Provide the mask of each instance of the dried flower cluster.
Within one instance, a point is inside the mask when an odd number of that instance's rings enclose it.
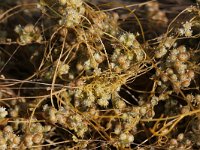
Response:
[[[32,4],[18,4],[13,2],[11,9],[4,11],[4,7],[0,7],[0,104],[0,150],[13,149],[96,149],[135,149],[144,150],[153,148],[158,149],[199,149],[200,121],[199,115],[200,109],[199,75],[200,53],[199,49],[200,25],[200,9],[194,6],[187,8],[176,17],[168,26],[167,31],[158,37],[148,33],[148,29],[141,26],[145,26],[136,16],[143,12],[138,8],[135,12],[131,10],[131,6],[102,10],[87,1],[79,0],[41,0]],[[141,4],[137,6],[145,7],[148,15],[142,17],[150,22],[155,21],[151,24],[160,27],[161,23],[154,24],[157,20],[167,24],[168,20],[165,12],[160,10],[158,1]],[[123,30],[123,24],[129,25],[129,20],[134,12],[135,20],[134,32]],[[120,10],[132,12],[129,14],[122,14]]]

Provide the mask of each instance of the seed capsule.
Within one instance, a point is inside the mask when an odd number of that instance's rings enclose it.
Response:
[[[29,24],[24,27],[24,31],[27,33],[33,32],[34,30],[34,26],[31,24]]]
[[[38,133],[34,135],[32,139],[32,141],[36,144],[42,143],[41,142],[43,138],[43,134],[42,133]]]
[[[198,102],[200,102],[200,94],[196,94],[198,95],[195,95],[195,100]]]
[[[126,107],[126,103],[122,100],[117,100],[116,103],[116,107],[120,109],[122,109]]]
[[[28,143],[32,142],[32,136],[33,135],[29,134],[25,136],[24,140],[27,144]]]
[[[180,84],[184,87],[189,87],[190,83],[190,80],[186,80],[184,81]]]
[[[124,55],[123,57],[122,55],[118,57],[118,62],[121,66],[122,65],[126,63],[126,59]]]
[[[168,80],[168,76],[164,74],[161,75],[161,79],[163,82],[167,82]]]
[[[195,75],[194,71],[193,70],[189,70],[187,73],[188,77],[191,79],[193,79]]]
[[[19,145],[17,144],[19,144],[21,140],[20,137],[17,136],[13,138],[13,144]]]
[[[11,126],[7,126],[2,130],[5,132],[13,132],[13,128]]]
[[[67,2],[67,0],[59,0],[59,2],[61,5],[65,5]]]
[[[182,53],[186,52],[186,47],[182,45],[183,46],[180,46],[176,49],[180,52],[178,53]]]
[[[178,58],[179,60],[184,62],[188,60],[189,58],[189,57],[188,53],[184,52],[185,53],[180,53],[178,56]]]
[[[177,136],[177,140],[180,141],[182,141],[184,139],[184,135],[185,134],[181,133]]]
[[[170,142],[171,145],[178,145],[178,143],[176,139],[171,139]]]

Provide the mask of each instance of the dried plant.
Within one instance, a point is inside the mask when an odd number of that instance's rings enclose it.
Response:
[[[137,149],[141,150],[152,149],[200,149],[200,127],[200,95],[199,91],[200,53],[199,47],[200,27],[200,11],[198,6],[189,6],[171,20],[161,8],[157,1],[152,1],[130,5],[109,6],[109,2],[105,7],[110,6],[106,9],[102,5],[98,6],[87,1],[81,0],[41,0],[32,4],[25,1],[4,2],[0,9],[0,70],[1,74],[0,81],[0,149],[4,150],[9,149]],[[161,29],[156,37],[153,33],[151,26]]]

